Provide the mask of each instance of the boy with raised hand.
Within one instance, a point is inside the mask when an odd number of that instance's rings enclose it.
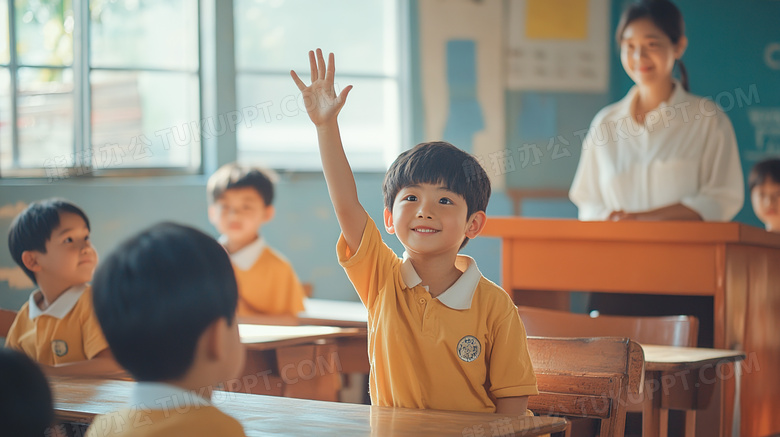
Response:
[[[359,202],[353,175],[342,146],[337,118],[352,87],[348,86],[337,96],[334,89],[334,56],[330,53],[328,65],[319,49],[309,53],[312,84],[307,87],[294,71],[290,73],[303,95],[308,114],[316,127],[324,173],[342,234],[337,247],[339,259],[368,311],[370,375],[370,392],[373,405],[526,415],[528,396],[539,394],[527,347],[525,330],[510,297],[499,287],[482,276],[472,258],[457,254],[468,240],[477,236],[487,222],[485,213],[491,190],[487,175],[475,159],[452,145],[442,142],[423,143],[401,154],[387,172],[383,186],[385,204],[384,223],[387,232],[396,235],[406,249],[402,260],[383,243],[378,229]]]
[[[95,418],[87,433],[87,437],[185,437],[208,436],[237,437],[246,435],[240,423],[211,404],[212,387],[238,376],[244,365],[244,350],[240,341],[235,313],[237,301],[237,287],[231,264],[225,251],[214,239],[195,229],[170,223],[163,223],[150,228],[120,245],[97,270],[94,281],[94,300],[97,316],[118,361],[138,382],[134,389],[131,403],[125,409]]]
[[[9,230],[8,243],[13,259],[38,287],[19,311],[8,333],[5,346],[22,351],[38,363],[46,374],[54,375],[95,376],[118,376],[123,373],[114,359],[94,314],[92,303],[92,292],[89,283],[98,261],[98,256],[90,241],[90,223],[85,213],[77,206],[61,199],[51,199],[31,204],[15,218]]]

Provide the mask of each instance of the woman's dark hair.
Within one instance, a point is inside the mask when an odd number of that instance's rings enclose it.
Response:
[[[673,44],[677,44],[685,34],[684,21],[680,10],[671,2],[667,0],[642,0],[630,4],[624,11],[619,22],[615,37],[619,47],[622,42],[623,34],[630,23],[639,19],[647,18],[667,36]],[[682,61],[678,59],[676,62],[680,72],[682,87],[689,92],[689,85],[687,71]]]

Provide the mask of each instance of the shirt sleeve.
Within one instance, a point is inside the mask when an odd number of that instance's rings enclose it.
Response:
[[[607,207],[603,198],[599,182],[599,167],[596,147],[592,139],[592,133],[602,118],[597,115],[583,142],[581,154],[577,169],[569,193],[569,198],[578,208],[578,220],[588,221],[605,220],[611,212]]]
[[[296,315],[305,310],[304,303],[305,294],[302,285],[291,264],[287,263],[287,291],[286,295],[288,299],[287,306],[291,314]]]
[[[512,306],[511,312],[495,325],[493,336],[493,344],[491,350],[489,369],[490,392],[496,398],[538,395],[537,382],[533,369],[527,344],[526,332],[521,320],[514,306]]]
[[[697,212],[706,221],[729,221],[736,215],[743,206],[744,198],[744,179],[735,135],[731,122],[722,111],[718,111],[715,125],[706,131],[704,152],[700,164],[700,170],[699,191],[695,195],[683,197],[681,203]]]
[[[15,318],[9,329],[8,333],[6,335],[4,346],[5,348],[9,348],[22,351],[19,342],[19,327],[19,318],[23,311],[20,311]]]
[[[401,262],[393,251],[382,240],[379,230],[372,219],[367,215],[366,224],[364,228],[360,243],[356,252],[352,254],[342,234],[337,244],[337,251],[339,263],[344,269],[364,305],[369,309],[372,309],[381,290],[381,285],[386,283],[388,275],[392,274],[394,267]]]
[[[87,303],[84,307],[85,316],[82,323],[82,336],[84,352],[87,359],[91,359],[101,352],[109,347],[107,342],[103,334],[92,305],[91,290],[82,295],[81,299],[86,299]]]

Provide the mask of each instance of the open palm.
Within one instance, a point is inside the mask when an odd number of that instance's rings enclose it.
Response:
[[[294,71],[290,72],[294,81],[302,93],[305,106],[308,114],[313,123],[318,126],[326,123],[335,119],[346,101],[347,96],[352,87],[351,85],[344,88],[337,97],[334,86],[335,60],[333,53],[329,54],[329,58],[326,66],[321,49],[316,49],[316,56],[314,51],[309,51],[309,57],[311,72],[311,85],[307,87]]]

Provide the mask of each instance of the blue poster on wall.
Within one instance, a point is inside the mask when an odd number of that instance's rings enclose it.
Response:
[[[473,155],[473,138],[475,133],[485,128],[482,110],[477,99],[476,50],[476,43],[472,40],[452,40],[447,42],[446,53],[446,62],[449,99],[449,111],[444,133],[444,139]]]

